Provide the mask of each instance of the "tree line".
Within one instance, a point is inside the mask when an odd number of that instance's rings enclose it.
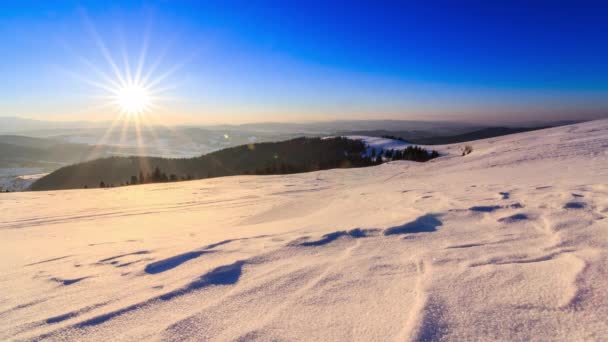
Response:
[[[435,150],[429,151],[421,147],[417,146],[407,146],[404,150],[396,149],[386,149],[388,150],[380,149],[379,150],[373,149],[371,151],[371,159],[390,160],[388,161],[397,160],[407,160],[421,162],[425,162],[432,159],[439,157],[439,153]]]
[[[131,175],[131,177],[125,181],[120,183],[119,186],[123,186],[145,184],[154,183],[173,182],[191,180],[193,179],[191,175],[184,175],[179,177],[175,174],[171,174],[167,175],[166,173],[161,171],[160,167],[155,167],[153,171],[145,174],[140,170],[139,175]],[[109,188],[114,187],[114,184],[107,184],[102,179],[99,183],[99,188]],[[88,188],[88,185],[85,184],[84,188]]]

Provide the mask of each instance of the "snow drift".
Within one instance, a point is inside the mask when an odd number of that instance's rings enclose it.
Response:
[[[5,340],[261,340],[600,340],[608,338],[608,142],[608,120],[604,120],[472,142],[474,152],[462,158],[459,144],[438,147],[443,156],[427,163],[393,162],[370,168],[333,170],[281,176],[240,176],[197,181],[107,189],[1,194],[0,236],[0,339]]]

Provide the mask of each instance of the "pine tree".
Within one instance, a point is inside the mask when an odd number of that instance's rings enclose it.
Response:
[[[155,168],[152,177],[152,182],[158,182],[162,180],[162,175],[160,170],[158,166],[156,167]]]

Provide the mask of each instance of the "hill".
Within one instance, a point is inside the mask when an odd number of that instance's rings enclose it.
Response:
[[[104,185],[117,186],[137,180],[138,183],[157,182],[172,180],[196,179],[249,174],[284,174],[315,171],[334,168],[358,167],[375,165],[376,161],[365,155],[366,147],[362,141],[340,138],[299,138],[281,142],[249,144],[225,149],[194,158],[173,159],[153,157],[109,157],[64,167],[38,180],[31,186],[31,190],[47,190],[70,189],[88,187],[98,187],[102,181]],[[419,153],[407,158],[425,161],[431,158],[430,154],[423,150],[413,150]]]
[[[477,140],[490,138],[512,134],[534,131],[559,126],[557,123],[549,126],[515,127],[485,127],[468,130],[464,132],[452,131],[430,131],[408,130],[376,130],[346,131],[340,133],[340,135],[348,136],[355,135],[378,137],[387,137],[408,142],[412,144],[425,145],[440,145],[462,143]],[[456,134],[452,133],[459,132]]]
[[[249,175],[118,188],[1,194],[0,245],[0,287],[4,296],[0,303],[0,340],[180,340],[235,341],[241,340],[322,341],[347,340],[359,341],[604,340],[608,333],[608,183],[608,120],[604,120],[471,142],[474,152],[462,157],[458,145],[436,146],[443,156],[426,163],[398,161],[371,167],[327,170],[299,174],[262,176]]]
[[[411,140],[411,143],[427,145],[439,145],[460,143],[473,141],[483,139],[491,138],[513,134],[534,131],[549,128],[551,126],[541,126],[539,127],[490,127],[481,129],[466,133],[448,136],[444,136],[424,137]]]
[[[0,135],[0,170],[8,168],[39,168],[43,171],[51,171],[65,165],[121,153],[135,152],[135,149],[127,149],[109,146],[73,143],[69,143],[56,138],[41,138],[13,135]]]

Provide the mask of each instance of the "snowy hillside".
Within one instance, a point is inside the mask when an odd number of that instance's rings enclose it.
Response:
[[[378,137],[364,136],[359,136],[354,135],[350,136],[345,137],[352,140],[360,140],[364,142],[370,151],[374,149],[378,151],[382,149],[383,150],[402,150],[411,145],[410,143],[398,140]]]
[[[0,191],[8,191],[12,192],[17,191],[24,191],[28,189],[36,180],[47,174],[42,173],[40,174],[35,174],[16,176],[10,176],[0,175]]]
[[[608,122],[604,120],[472,142],[473,154],[460,157],[460,145],[438,146],[443,156],[427,163],[393,162],[373,167],[277,176],[243,176],[108,189],[0,194],[0,340],[95,340],[99,341],[174,340],[230,341],[239,340],[335,341],[444,340],[604,340],[608,338]]]

